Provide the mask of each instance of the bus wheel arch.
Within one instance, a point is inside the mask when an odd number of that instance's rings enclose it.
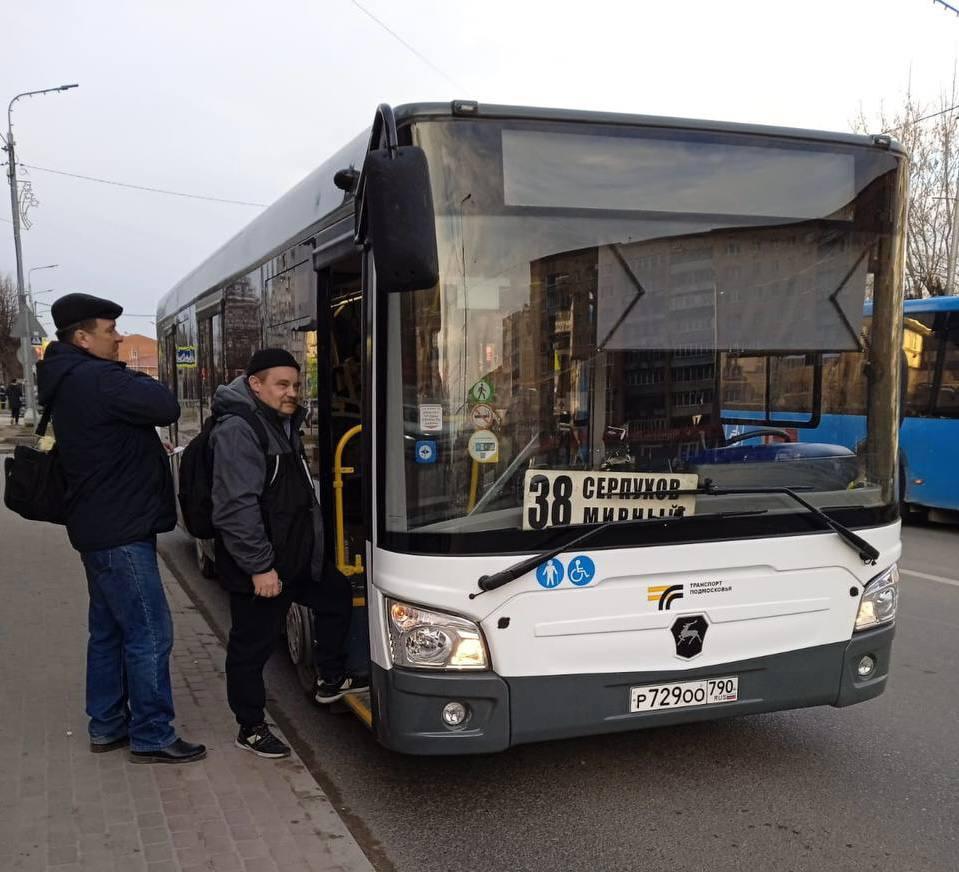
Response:
[[[309,608],[299,603],[291,603],[286,616],[286,637],[288,654],[296,669],[298,679],[303,689],[312,697],[316,683],[316,671],[314,659],[314,632],[312,614]]]
[[[197,565],[201,576],[206,579],[215,579],[217,575],[215,560],[208,554],[202,539],[194,539]]]

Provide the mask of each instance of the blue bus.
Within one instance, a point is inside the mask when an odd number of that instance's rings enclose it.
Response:
[[[773,369],[768,358],[744,356],[725,362],[722,387],[723,424],[728,443],[737,441],[742,451],[767,452],[771,460],[783,452],[782,443],[796,443],[792,450],[810,458],[846,464],[848,473],[856,468],[852,458],[862,449],[866,431],[866,385],[862,355],[843,352],[779,358]],[[930,509],[959,511],[959,296],[904,301],[903,347],[901,365],[901,409],[899,485],[902,517],[905,521],[922,519]],[[867,347],[871,304],[867,304],[859,341]]]

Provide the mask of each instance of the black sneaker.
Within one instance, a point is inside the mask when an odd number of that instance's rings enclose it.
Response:
[[[291,752],[290,748],[272,733],[269,727],[264,723],[250,729],[241,727],[235,742],[236,746],[249,751],[261,757],[273,759],[284,758],[290,756]]]
[[[322,679],[318,679],[313,699],[320,704],[330,704],[342,698],[345,693],[366,688],[369,685],[367,681],[348,676],[337,680],[329,681]]]

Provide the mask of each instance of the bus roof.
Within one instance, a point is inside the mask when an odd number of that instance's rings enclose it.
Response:
[[[361,167],[370,136],[369,129],[360,134],[266,209],[173,287],[158,303],[157,322],[166,319],[208,292],[233,279],[238,278],[263,259],[278,253],[295,241],[297,236],[320,222],[323,218],[342,206],[346,199],[345,193],[334,186],[333,177],[338,170],[351,166]]]
[[[182,279],[160,300],[157,310],[158,325],[207,293],[243,275],[250,269],[310,234],[328,216],[346,203],[346,195],[333,185],[333,176],[338,170],[362,165],[370,134],[367,128],[270,206]],[[473,118],[555,121],[669,128],[760,135],[887,149],[903,154],[899,145],[887,137],[879,141],[872,136],[715,121],[575,110],[495,105],[458,100],[450,103],[415,103],[395,107],[394,112],[398,125],[417,119],[464,117]]]
[[[921,299],[909,299],[904,302],[904,309],[905,313],[927,312],[952,311],[959,310],[959,296],[940,296]]]

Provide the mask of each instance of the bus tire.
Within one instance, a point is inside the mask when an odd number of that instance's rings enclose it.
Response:
[[[215,579],[217,575],[215,561],[207,555],[201,540],[195,539],[196,558],[199,571],[202,577],[208,579]]]
[[[292,603],[287,613],[286,622],[286,637],[288,653],[296,669],[298,679],[303,689],[312,699],[316,684],[316,672],[313,653],[314,649],[314,640],[312,614],[308,608],[298,603]]]

